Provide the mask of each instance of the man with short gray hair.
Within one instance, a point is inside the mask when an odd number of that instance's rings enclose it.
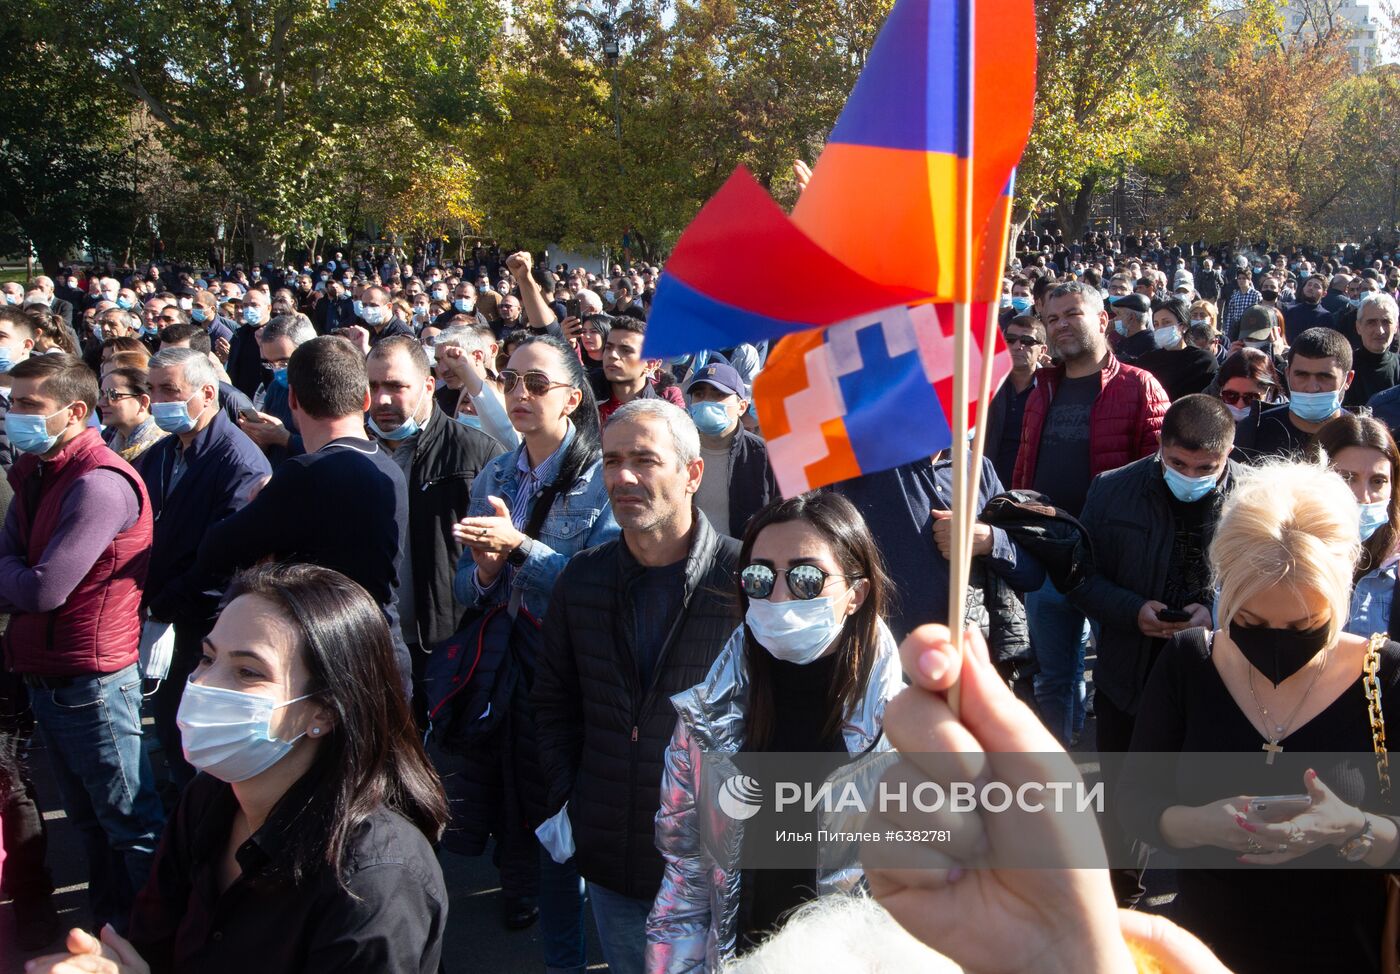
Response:
[[[257,333],[257,342],[265,378],[255,394],[251,407],[239,416],[237,424],[266,454],[274,467],[288,457],[300,454],[302,450],[299,432],[290,408],[287,369],[291,356],[297,347],[316,337],[315,329],[306,315],[294,313],[275,316]]]
[[[190,348],[165,347],[150,360],[149,373],[153,417],[158,426],[168,434],[142,456],[137,466],[150,496],[155,523],[150,570],[143,603],[150,624],[169,624],[175,627],[175,649],[169,672],[152,700],[156,732],[165,751],[173,785],[181,787],[193,777],[194,769],[184,760],[175,720],[184,684],[200,658],[202,642],[212,628],[229,576],[206,573],[197,566],[198,546],[209,528],[246,504],[255,487],[271,474],[270,466],[257,446],[227,418],[219,406],[219,376],[206,353]]]
[[[1371,399],[1400,384],[1400,358],[1393,349],[1397,333],[1397,303],[1391,295],[1377,290],[1363,297],[1356,311],[1355,329],[1361,344],[1353,352],[1354,378],[1344,397],[1343,407],[1353,410],[1368,403]]]
[[[701,682],[740,618],[733,590],[739,543],[719,535],[693,503],[703,472],[697,428],[685,412],[662,399],[641,399],[622,405],[611,417],[602,436],[604,480],[622,537],[574,556],[561,574],[544,621],[544,641],[533,691],[539,750],[552,810],[568,803],[579,870],[586,880],[605,958],[615,974],[640,974],[644,968],[647,917],[660,886],[663,864],[654,842],[654,818],[659,809],[663,756],[676,722],[670,697]]]

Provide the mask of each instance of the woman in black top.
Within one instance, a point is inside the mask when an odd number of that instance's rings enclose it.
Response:
[[[1382,785],[1373,748],[1363,671],[1369,640],[1343,632],[1359,545],[1357,505],[1340,477],[1318,466],[1278,462],[1244,475],[1226,502],[1209,554],[1219,591],[1217,630],[1192,629],[1177,635],[1161,653],[1146,687],[1119,791],[1119,812],[1131,832],[1157,848],[1172,848],[1180,858],[1175,918],[1205,941],[1236,974],[1258,971],[1378,970],[1385,898],[1384,871],[1396,866],[1399,843],[1392,800]],[[1383,721],[1390,729],[1400,698],[1400,646],[1385,641],[1378,652]],[[1302,795],[1307,805],[1278,820],[1252,799]],[[1223,774],[1218,759],[1179,752],[1234,752]]]
[[[148,884],[136,900],[127,941],[105,928],[100,943],[78,929],[69,934],[68,953],[39,959],[30,971],[77,970],[138,974],[169,972],[288,974],[338,972],[432,974],[438,970],[447,910],[446,890],[433,849],[446,820],[446,803],[438,780],[424,754],[399,685],[388,626],[376,603],[361,587],[335,571],[307,564],[261,567],[237,578],[182,698],[178,717],[186,758],[202,772],[188,785],[163,836]]]

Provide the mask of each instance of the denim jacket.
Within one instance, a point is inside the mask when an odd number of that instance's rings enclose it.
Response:
[[[1389,631],[1392,612],[1392,602],[1397,582],[1397,573],[1400,569],[1400,559],[1394,554],[1378,568],[1374,569],[1356,582],[1352,595],[1350,612],[1345,631],[1351,634],[1367,638],[1374,634]]]
[[[601,459],[585,469],[569,489],[556,497],[536,539],[525,543],[528,553],[523,566],[509,568],[485,594],[479,594],[473,577],[475,564],[469,549],[462,551],[454,581],[454,593],[458,601],[468,606],[508,603],[515,591],[519,590],[525,609],[538,619],[542,619],[555,583],[569,559],[578,552],[611,540],[620,534],[603,483]],[[512,508],[520,486],[521,475],[517,468],[520,452],[526,448],[523,442],[517,450],[498,456],[474,478],[468,517],[489,516],[495,512],[488,498],[496,495]]]

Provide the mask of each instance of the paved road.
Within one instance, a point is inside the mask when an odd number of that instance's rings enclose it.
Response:
[[[444,853],[443,866],[450,897],[449,917],[444,958],[448,973],[473,972],[512,974],[544,970],[538,924],[526,931],[507,932],[500,923],[501,900],[498,879],[489,854],[472,859]],[[58,890],[56,901],[67,925],[92,929],[87,903],[85,858],[77,831],[65,820],[44,753],[36,749],[33,762],[42,804],[50,827],[49,862]],[[24,961],[38,954],[21,954],[14,945],[14,913],[6,903],[0,906],[0,974],[22,974]],[[591,915],[586,922],[589,939],[590,971],[606,971]]]

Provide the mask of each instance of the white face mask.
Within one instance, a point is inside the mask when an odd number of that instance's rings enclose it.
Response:
[[[286,755],[305,732],[288,741],[271,738],[270,721],[273,711],[313,696],[309,694],[279,704],[260,695],[187,682],[177,713],[177,725],[181,732],[184,756],[192,766],[225,782],[234,783],[244,781],[265,771]]]
[[[844,627],[845,615],[838,618],[834,599],[827,597],[776,602],[764,599],[750,599],[746,615],[746,622],[755,639],[777,659],[798,664],[808,664],[821,657],[835,642]]]

